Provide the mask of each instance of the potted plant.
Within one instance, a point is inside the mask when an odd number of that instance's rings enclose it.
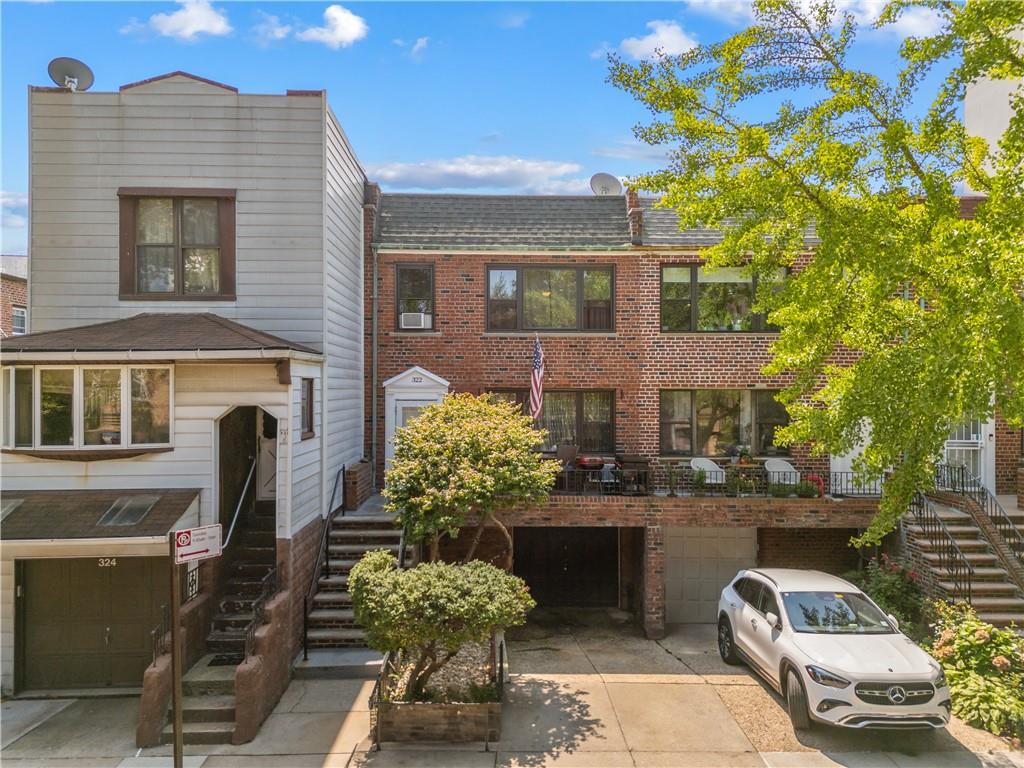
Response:
[[[667,464],[666,467],[666,479],[668,487],[668,497],[674,497],[677,495],[675,491],[679,477],[679,469],[675,465]]]
[[[752,463],[752,454],[749,446],[743,445],[738,446],[739,458],[739,463],[744,464],[748,464]]]
[[[694,495],[704,495],[707,484],[707,472],[703,469],[697,469],[692,478],[692,487]]]
[[[731,463],[734,464],[739,463],[740,455],[739,444],[728,445],[725,451],[725,455],[729,458]]]
[[[741,483],[741,479],[739,474],[735,469],[727,468],[725,475],[725,486],[727,495],[731,497],[735,497],[739,495]]]
[[[815,498],[819,497],[819,490],[817,485],[806,480],[802,480],[794,486],[794,490],[797,496],[801,498]]]

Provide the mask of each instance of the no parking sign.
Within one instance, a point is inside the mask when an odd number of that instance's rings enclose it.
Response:
[[[175,564],[182,564],[218,556],[220,555],[222,546],[221,537],[222,528],[220,524],[173,531],[174,557]]]

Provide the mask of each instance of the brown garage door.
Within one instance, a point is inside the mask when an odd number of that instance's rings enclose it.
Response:
[[[168,570],[166,558],[113,557],[93,558],[26,560],[19,564],[22,601],[21,688],[31,690],[95,687],[141,687],[143,672],[151,660],[150,630],[159,623],[161,606],[168,603]]]
[[[546,527],[542,528],[515,527],[514,532],[514,572],[526,581],[533,597],[540,606],[606,607],[618,605],[618,528]]]

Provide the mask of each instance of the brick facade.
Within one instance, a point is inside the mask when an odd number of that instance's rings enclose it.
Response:
[[[855,528],[764,528],[758,528],[758,565],[764,567],[815,569],[839,575],[858,567],[860,560],[860,552],[850,545],[850,539],[860,531]]]
[[[1013,494],[1017,492],[1017,475],[1022,462],[1021,447],[1021,430],[1011,428],[1001,413],[997,412],[995,420],[995,482],[997,494]]]
[[[27,309],[27,279],[14,275],[4,273],[0,275],[0,333],[4,339],[12,336],[12,311],[14,306],[19,306]]]
[[[279,587],[289,595],[289,604],[284,608],[291,619],[287,625],[289,632],[289,646],[292,659],[301,646],[303,622],[303,597],[309,587],[312,574],[319,552],[319,546],[323,529],[323,520],[318,517],[305,526],[290,539],[277,539],[277,548]]]

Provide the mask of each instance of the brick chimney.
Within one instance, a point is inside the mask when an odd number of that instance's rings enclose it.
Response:
[[[639,246],[642,242],[643,226],[643,217],[638,194],[633,188],[627,188],[626,193],[626,197],[627,217],[629,222],[630,236],[631,243]]]

